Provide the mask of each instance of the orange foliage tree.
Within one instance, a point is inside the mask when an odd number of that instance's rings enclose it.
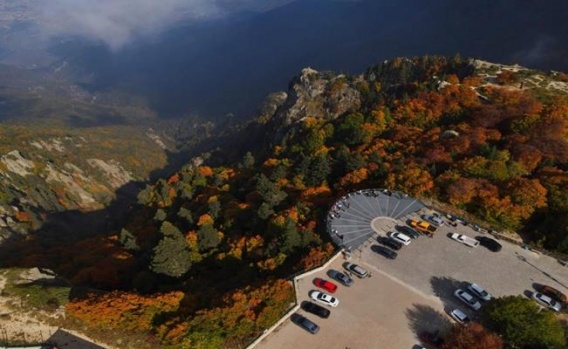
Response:
[[[79,319],[92,326],[103,329],[119,329],[129,331],[147,331],[152,330],[154,326],[153,321],[159,314],[176,311],[185,293],[179,291],[149,296],[144,296],[133,293],[115,291],[102,295],[89,294],[85,299],[71,301],[67,304],[66,309],[69,315]]]

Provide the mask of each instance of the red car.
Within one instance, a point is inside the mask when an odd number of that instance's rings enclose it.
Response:
[[[331,293],[334,293],[337,289],[337,285],[331,282],[324,279],[319,278],[315,278],[314,280],[314,284],[318,287],[319,287]]]

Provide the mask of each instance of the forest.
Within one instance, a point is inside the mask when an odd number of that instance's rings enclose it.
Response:
[[[72,284],[92,291],[83,292],[67,304],[68,315],[96,329],[141,333],[167,348],[242,348],[273,323],[294,303],[294,291],[289,279],[295,273],[317,267],[336,251],[325,231],[324,218],[330,205],[339,197],[351,191],[366,188],[390,188],[413,196],[443,202],[493,228],[518,233],[524,240],[552,250],[568,253],[568,95],[557,89],[534,86],[524,82],[532,74],[540,74],[560,83],[568,82],[568,76],[559,72],[552,75],[528,70],[494,69],[482,71],[457,55],[451,58],[437,57],[398,58],[375,65],[360,76],[337,76],[326,85],[327,107],[333,111],[335,91],[349,85],[360,94],[359,108],[336,117],[311,114],[288,126],[281,125],[269,115],[263,115],[241,127],[226,152],[239,154],[237,160],[216,160],[215,152],[201,165],[188,164],[168,178],[160,179],[138,193],[138,203],[129,209],[126,224],[116,231],[49,250],[33,241],[33,236],[19,246],[18,264],[35,266],[40,262],[68,278]],[[322,78],[316,71],[312,81]]]

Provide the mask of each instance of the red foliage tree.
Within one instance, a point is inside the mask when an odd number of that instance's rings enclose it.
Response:
[[[465,326],[454,326],[451,331],[442,348],[443,349],[502,349],[504,346],[502,339],[496,334],[488,331],[479,323],[472,322]]]

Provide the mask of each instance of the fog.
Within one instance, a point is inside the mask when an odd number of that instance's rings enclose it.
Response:
[[[235,13],[251,11],[266,11],[291,1],[290,0],[143,0],[53,0],[39,2],[41,18],[39,22],[41,26],[41,31],[46,37],[78,36],[88,39],[105,43],[113,50],[119,49],[133,40],[141,38],[150,38],[155,37],[170,27],[182,22],[186,23],[190,22],[222,18]]]
[[[521,3],[515,0],[481,0],[466,2],[451,0],[132,0],[26,0],[41,5],[41,17],[34,26],[51,39],[46,49],[30,44],[29,27],[23,26],[18,36],[15,30],[0,38],[11,38],[11,47],[0,46],[0,61],[42,68],[44,72],[78,85],[92,93],[113,93],[117,91],[139,97],[161,116],[180,116],[195,114],[207,117],[222,117],[229,114],[244,118],[250,117],[267,93],[286,89],[289,81],[304,67],[347,73],[360,73],[373,64],[398,56],[445,55],[450,56],[460,52],[463,57],[480,58],[507,64],[519,64],[538,69],[568,71],[568,48],[565,44],[568,34],[568,23],[565,18],[568,8],[567,0],[548,0],[545,5],[539,0],[525,0]],[[23,0],[0,0],[16,3]]]

